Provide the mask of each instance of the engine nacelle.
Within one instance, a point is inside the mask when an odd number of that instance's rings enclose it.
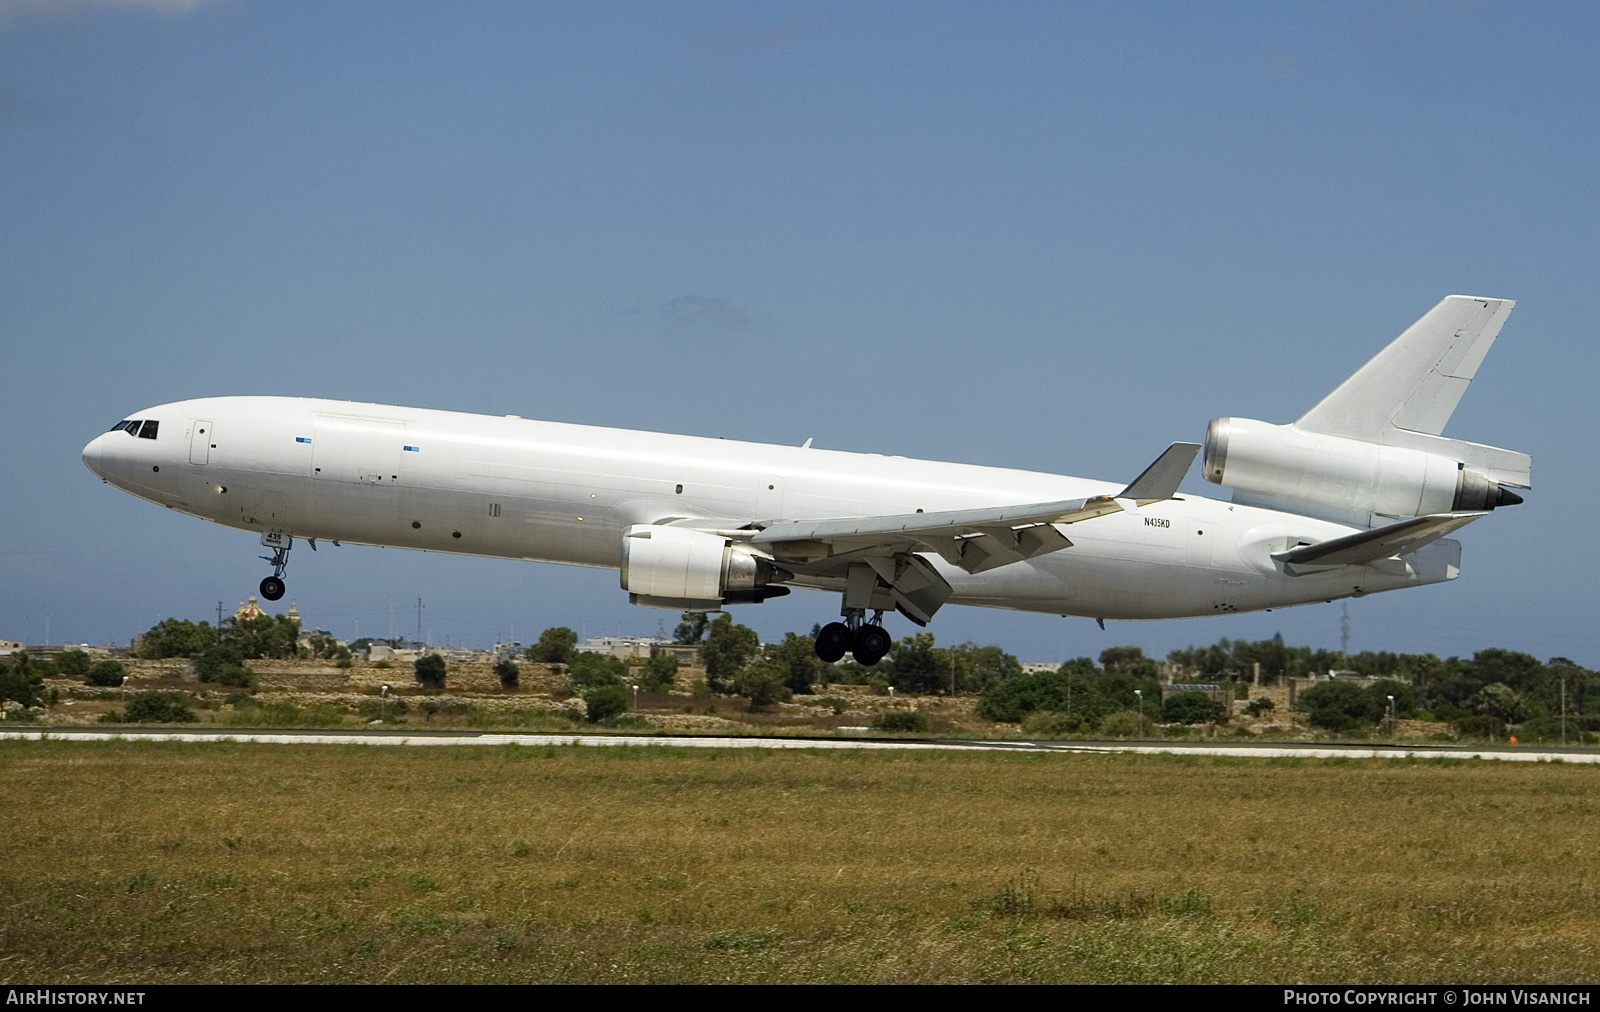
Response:
[[[635,525],[628,528],[623,539],[620,576],[622,588],[630,594],[630,602],[642,606],[685,611],[718,610],[724,604],[761,602],[767,598],[788,595],[790,588],[773,585],[794,575],[725,537],[691,529],[659,525]]]
[[[1372,443],[1248,419],[1217,418],[1208,425],[1203,465],[1205,479],[1243,491],[1327,504],[1342,509],[1408,517],[1455,511],[1489,510],[1522,502],[1521,497],[1448,457],[1409,448]]]

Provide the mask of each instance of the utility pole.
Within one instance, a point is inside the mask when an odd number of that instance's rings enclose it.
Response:
[[[421,617],[423,605],[421,597],[417,598],[417,639],[419,643],[422,641],[422,621]]]
[[[1341,624],[1341,654],[1345,655],[1345,662],[1348,666],[1350,626],[1348,603],[1342,605]]]
[[[222,624],[223,603],[220,599],[217,603],[217,627],[219,631]]]
[[[1561,678],[1561,705],[1562,709],[1561,724],[1561,742],[1564,747],[1566,744],[1566,675],[1564,667]]]

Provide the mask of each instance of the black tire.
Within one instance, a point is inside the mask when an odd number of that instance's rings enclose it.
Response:
[[[259,588],[261,596],[267,601],[276,601],[282,598],[285,592],[285,586],[284,581],[276,577],[270,576],[262,580]]]
[[[870,667],[879,662],[889,651],[892,644],[891,636],[881,626],[871,625],[863,625],[856,631],[852,652],[857,662]]]
[[[839,661],[850,647],[852,640],[852,633],[844,623],[835,622],[824,626],[816,636],[814,646],[817,657],[826,663],[834,663]]]

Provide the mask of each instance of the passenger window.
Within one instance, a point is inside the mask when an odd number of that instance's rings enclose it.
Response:
[[[156,420],[145,420],[142,425],[138,433],[139,438],[152,439],[156,439],[158,430],[159,422]]]

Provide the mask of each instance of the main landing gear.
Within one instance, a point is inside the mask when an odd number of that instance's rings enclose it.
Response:
[[[261,536],[262,545],[272,550],[272,555],[260,557],[273,566],[273,575],[262,579],[259,588],[261,597],[268,601],[277,601],[285,595],[285,584],[282,578],[286,570],[288,553],[292,545],[292,537],[284,534],[268,533]]]
[[[892,643],[891,637],[881,625],[883,610],[877,610],[870,621],[865,620],[865,610],[846,608],[845,621],[830,623],[821,629],[815,639],[815,651],[818,658],[827,663],[838,662],[848,650],[859,664],[871,667],[888,654]]]

